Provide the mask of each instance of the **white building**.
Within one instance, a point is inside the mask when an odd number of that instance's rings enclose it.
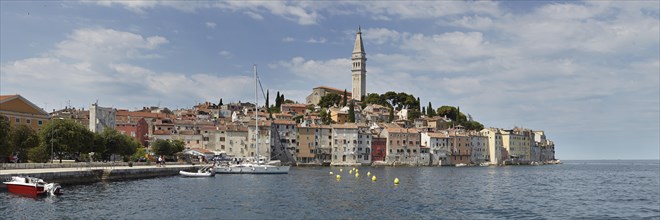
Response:
[[[357,155],[359,134],[358,130],[358,126],[352,123],[347,123],[345,124],[335,124],[331,125],[332,129],[332,136],[333,140],[332,145],[332,160],[331,165],[358,165]]]
[[[439,132],[425,132],[421,133],[421,142],[422,146],[429,147],[431,156],[430,160],[431,160],[430,164],[435,166],[436,165],[449,165],[448,156],[451,152],[449,147],[450,145],[450,137],[446,131]]]
[[[489,160],[490,164],[495,165],[501,164],[503,161],[502,154],[501,156],[501,151],[503,147],[502,142],[502,136],[499,130],[500,129],[492,128],[486,128],[480,131],[485,136],[486,136],[488,140],[487,145],[487,150],[489,154]]]
[[[90,131],[97,133],[102,133],[105,128],[115,128],[116,124],[116,117],[117,109],[111,108],[99,107],[97,103],[91,105],[89,112],[89,127]]]

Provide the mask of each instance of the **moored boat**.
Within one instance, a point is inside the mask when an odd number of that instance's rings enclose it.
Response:
[[[203,167],[195,172],[180,171],[179,174],[185,177],[211,177],[215,176],[215,171],[213,167],[211,166],[205,166],[207,167]]]
[[[455,165],[457,167],[463,167],[468,165],[464,163],[460,163]]]
[[[38,178],[32,177],[12,176],[7,182],[3,182],[6,186],[8,191],[11,193],[34,196],[47,194],[50,195],[57,195],[61,194],[61,186],[56,183],[48,183]]]

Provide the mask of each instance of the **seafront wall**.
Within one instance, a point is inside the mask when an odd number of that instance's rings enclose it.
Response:
[[[178,175],[180,170],[190,171],[197,170],[201,166],[187,165],[168,165],[164,167],[148,166],[135,166],[131,167],[125,166],[100,168],[96,167],[93,168],[83,167],[57,168],[9,169],[0,170],[0,180],[4,181],[12,176],[28,176],[40,178],[47,182],[55,182],[64,185],[87,184],[102,181],[111,181],[150,178]],[[3,183],[0,187],[5,187]]]

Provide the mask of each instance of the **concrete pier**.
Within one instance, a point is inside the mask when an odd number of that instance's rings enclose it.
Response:
[[[87,167],[57,168],[21,169],[0,170],[0,181],[4,181],[8,179],[12,176],[28,176],[40,178],[47,182],[54,182],[64,185],[83,184],[92,183],[100,181],[110,181],[136,179],[150,178],[168,176],[179,175],[180,170],[190,171],[197,170],[203,166],[197,165],[168,165],[164,167],[158,167],[154,165],[147,165],[143,166],[137,166],[95,167],[91,168]],[[5,184],[0,184],[0,187],[4,188]]]

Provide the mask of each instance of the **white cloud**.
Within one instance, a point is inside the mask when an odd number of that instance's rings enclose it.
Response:
[[[231,52],[224,50],[223,50],[218,53],[218,54],[224,57],[228,58],[233,56]]]
[[[213,28],[215,28],[217,24],[213,22],[206,22],[205,24],[207,28],[215,29]]]
[[[291,37],[286,37],[282,39],[282,42],[294,42],[295,40],[295,38]]]
[[[300,57],[295,57],[288,61],[280,61],[277,65],[271,66],[274,68],[284,68],[286,71],[308,80],[314,84],[323,83],[328,86],[346,85],[350,85],[350,60],[346,58],[333,59],[324,61],[310,60]]]
[[[115,62],[127,59],[136,58],[143,58],[158,57],[158,55],[150,54],[144,54],[139,51],[144,50],[152,50],[163,44],[169,43],[166,38],[159,36],[154,36],[145,38],[139,35],[127,32],[118,31],[111,29],[79,29],[67,36],[67,39],[55,45],[57,49],[52,52],[55,56],[68,58],[90,62]]]
[[[168,41],[163,37],[144,37],[137,34],[107,29],[81,29],[74,31],[64,40],[56,44],[57,49],[40,57],[23,59],[1,64],[0,72],[2,77],[0,82],[3,93],[8,92],[19,93],[28,97],[36,103],[48,103],[55,104],[53,100],[76,100],[85,106],[98,98],[103,103],[112,103],[138,107],[161,100],[166,103],[186,103],[193,99],[216,100],[218,95],[233,97],[251,97],[251,90],[244,89],[253,83],[251,77],[212,73],[197,73],[191,74],[154,71],[143,67],[127,63],[145,50],[153,50]],[[231,52],[223,51],[219,53],[230,56]]]
[[[322,44],[327,42],[327,39],[322,37],[318,39],[311,38],[305,42],[309,43],[317,43]]]
[[[364,30],[362,35],[363,39],[363,41],[378,44],[383,44],[387,42],[396,42],[401,38],[401,34],[397,31],[384,28],[369,28],[371,29],[366,29]]]

